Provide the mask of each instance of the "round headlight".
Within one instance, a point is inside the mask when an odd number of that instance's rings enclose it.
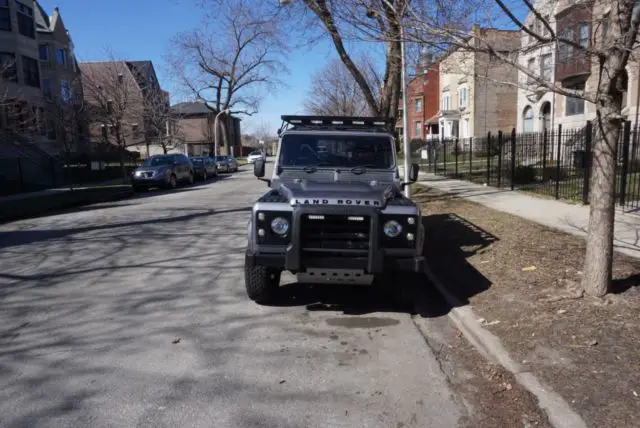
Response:
[[[384,233],[389,237],[395,237],[399,235],[402,231],[402,227],[398,222],[394,220],[389,220],[391,221],[386,222],[383,227]]]
[[[276,218],[272,220],[270,225],[273,232],[279,235],[283,235],[287,233],[289,228],[289,222],[284,218],[280,217],[276,217]]]
[[[415,224],[415,218],[413,217],[408,217],[407,220],[408,224],[413,225]]]

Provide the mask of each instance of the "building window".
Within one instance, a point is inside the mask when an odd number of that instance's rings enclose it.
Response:
[[[12,31],[11,19],[11,15],[9,5],[9,0],[0,0],[0,30],[5,31]]]
[[[58,48],[56,51],[56,60],[57,64],[61,65],[65,65],[66,63],[66,53],[65,49]]]
[[[534,117],[533,110],[530,106],[526,106],[524,110],[523,115],[523,131],[526,133],[533,132],[533,123]]]
[[[33,15],[33,9],[23,4],[16,0],[18,28],[19,33],[24,36],[35,39],[35,29]]]
[[[16,58],[14,54],[5,52],[0,52],[0,71],[4,79],[10,81],[17,81],[17,75]]]
[[[415,109],[416,113],[422,112],[423,105],[423,101],[421,98],[417,98],[415,101]]]
[[[416,121],[415,124],[415,136],[418,137],[422,136],[422,122],[420,121]]]
[[[49,45],[45,44],[39,46],[39,59],[42,61],[49,61]]]
[[[445,111],[450,110],[450,95],[449,93],[445,93],[443,96],[442,101],[442,110]]]
[[[544,80],[551,83],[553,77],[552,58],[552,54],[546,54],[541,56],[541,74]]]
[[[71,92],[70,88],[69,81],[65,80],[60,80],[60,94],[61,100],[65,103],[67,103],[71,98]]]
[[[584,48],[588,48],[590,44],[590,27],[588,23],[581,23],[579,26],[579,44]]]
[[[530,74],[527,77],[527,84],[531,84],[535,82],[535,78],[532,76],[535,75],[535,58],[530,58],[527,63],[527,69]]]
[[[43,79],[42,84],[42,91],[45,98],[50,99],[51,99],[52,95],[51,83],[50,79]]]
[[[38,65],[38,61],[34,59],[24,56],[22,56],[24,83],[29,86],[40,87],[40,81]]]
[[[560,42],[559,47],[559,58],[558,58],[560,62],[568,62],[573,55],[573,46],[562,42]],[[574,34],[573,29],[567,28],[562,31],[560,37],[563,39],[573,41],[574,39]]]
[[[459,107],[466,107],[467,105],[468,95],[468,91],[466,87],[461,87],[459,91]]]
[[[583,99],[570,97],[565,97],[565,115],[570,116],[584,114],[585,110],[585,102]],[[585,85],[584,83],[568,88],[575,90],[585,90]]]

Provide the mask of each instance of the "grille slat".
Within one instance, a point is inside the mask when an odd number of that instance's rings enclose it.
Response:
[[[324,219],[311,219],[306,215],[301,218],[301,241],[303,249],[358,250],[369,250],[370,226],[370,217],[365,217],[360,221],[349,220],[347,215],[324,215]]]

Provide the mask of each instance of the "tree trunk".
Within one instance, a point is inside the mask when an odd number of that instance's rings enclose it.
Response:
[[[226,154],[227,156],[231,155],[230,147],[228,139],[226,123],[226,116],[223,115],[223,119],[219,120],[219,124],[221,129],[223,143],[225,148]]]
[[[594,127],[595,135],[593,150],[592,174],[590,182],[590,212],[588,228],[587,246],[584,264],[584,275],[582,281],[582,286],[585,292],[590,295],[600,297],[604,296],[610,288],[612,274],[615,206],[616,164],[618,143],[621,127],[621,96],[619,105],[614,99],[607,97],[609,101],[598,107],[597,116]]]

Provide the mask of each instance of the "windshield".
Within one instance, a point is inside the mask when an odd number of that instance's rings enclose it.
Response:
[[[142,166],[149,166],[168,165],[172,165],[173,163],[173,157],[167,157],[161,156],[163,157],[152,157],[148,158],[143,162]]]
[[[201,158],[192,158],[192,163],[196,164],[200,164],[204,162],[205,161]]]
[[[262,153],[258,152],[252,152],[248,155],[250,156],[254,156],[259,155]]]
[[[332,167],[346,167],[350,168],[358,166],[377,169],[388,169],[394,166],[393,152],[394,148],[392,141],[388,136],[364,135],[353,136],[349,135],[305,135],[289,134],[282,137],[279,165],[285,167],[323,166]]]
[[[216,156],[216,160],[218,161],[222,161],[226,160],[226,156]]]

